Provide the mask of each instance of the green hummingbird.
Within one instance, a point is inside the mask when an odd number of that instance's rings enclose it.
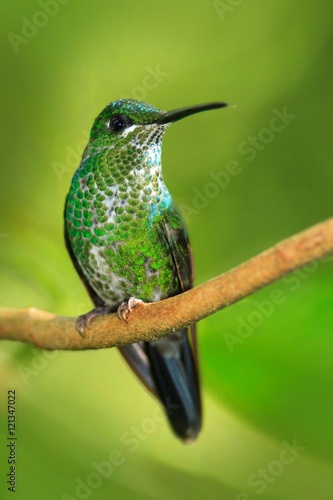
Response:
[[[76,270],[81,278],[95,306],[94,310],[78,318],[77,328],[81,335],[91,319],[98,315],[117,311],[119,316],[125,319],[139,301],[158,301],[190,289],[193,285],[193,271],[191,251],[187,233],[181,217],[163,180],[161,168],[161,149],[164,132],[171,123],[198,112],[225,107],[226,103],[218,102],[183,108],[167,112],[160,110],[149,104],[130,99],[120,99],[107,105],[97,117],[92,127],[89,141],[83,153],[82,160],[72,179],[65,206],[65,238],[67,248]],[[202,419],[195,326],[173,332],[161,340],[123,346],[119,348],[126,361],[145,385],[162,403],[172,428],[177,436],[186,442],[194,441],[200,431]]]

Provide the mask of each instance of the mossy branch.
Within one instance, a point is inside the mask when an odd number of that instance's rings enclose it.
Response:
[[[281,278],[287,274],[315,260],[321,260],[333,253],[333,217],[281,242],[275,246],[222,275],[180,295],[158,302],[138,305],[128,317],[128,324],[121,320],[114,314],[99,317],[91,321],[90,328],[85,330],[84,339],[79,335],[75,327],[76,318],[60,316],[32,308],[20,309],[0,308],[0,339],[7,339],[28,342],[44,349],[76,350],[105,348],[127,344],[143,340],[148,341],[161,338],[174,330],[195,323],[208,316],[237,302],[247,296]]]

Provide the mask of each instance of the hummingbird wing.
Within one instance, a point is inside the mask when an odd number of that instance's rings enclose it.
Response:
[[[185,328],[174,332],[161,340],[145,343],[147,355],[150,361],[152,376],[155,382],[157,393],[166,410],[169,421],[175,433],[182,439],[186,441],[192,441],[196,438],[201,426],[201,407],[195,326],[189,329]],[[184,226],[177,211],[174,208],[171,212],[166,210],[160,224],[161,232],[169,247],[175,266],[179,283],[179,293],[187,290],[192,287],[193,279],[193,261],[188,239]]]

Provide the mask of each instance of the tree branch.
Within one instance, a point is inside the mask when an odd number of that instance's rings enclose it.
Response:
[[[115,314],[97,317],[90,324],[90,328],[86,329],[84,339],[79,335],[75,327],[76,318],[59,316],[33,308],[23,309],[0,308],[0,338],[28,342],[45,349],[79,350],[111,347],[136,342],[140,340],[150,341],[163,337],[172,331],[194,323],[234,303],[279,279],[291,272],[315,260],[321,260],[333,253],[333,218],[331,218],[277,244],[277,245],[224,274],[180,295],[158,302],[138,305],[128,319],[128,325]]]

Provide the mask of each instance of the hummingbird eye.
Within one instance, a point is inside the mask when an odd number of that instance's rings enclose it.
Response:
[[[108,120],[107,125],[107,127],[110,131],[115,133],[120,132],[133,123],[132,122],[128,117],[127,117],[123,115],[114,115]]]

